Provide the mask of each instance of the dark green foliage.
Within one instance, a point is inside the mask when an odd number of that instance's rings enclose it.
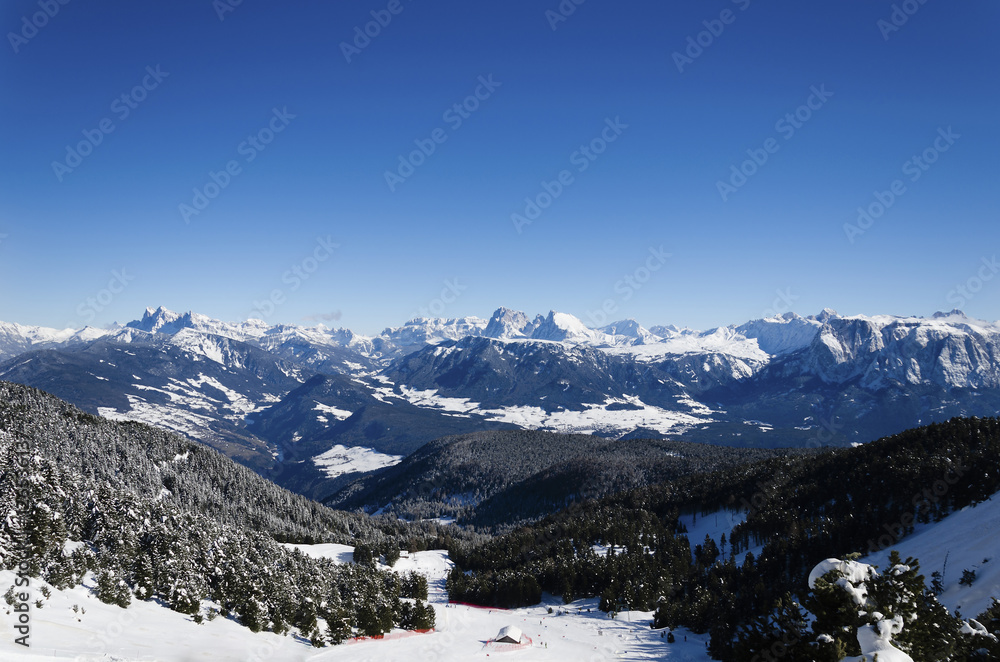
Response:
[[[385,546],[385,550],[383,555],[385,564],[390,567],[393,567],[400,557],[400,551],[397,545],[391,543]]]
[[[912,558],[901,560],[897,552],[892,551],[887,567],[869,583],[869,599],[875,608],[887,618],[901,616],[905,624],[902,632],[894,637],[894,644],[916,660],[951,660],[964,644],[960,631],[960,622],[938,601],[936,596],[926,587],[925,578],[919,574],[919,562]]]
[[[958,584],[971,587],[976,579],[976,570],[963,569],[962,576]]]
[[[144,425],[81,417],[77,410],[35,390],[0,382],[0,503],[16,515],[0,521],[0,568],[11,569],[26,560],[29,575],[41,577],[59,588],[78,585],[89,570],[96,574],[95,594],[104,602],[125,607],[134,599],[157,599],[198,622],[204,617],[203,600],[213,600],[252,631],[296,632],[318,644],[346,639],[358,628],[370,634],[385,632],[398,624],[400,579],[373,566],[343,565],[311,558],[279,544],[276,540],[359,542],[361,550],[398,550],[402,540],[417,548],[433,543],[427,529],[333,511],[279,488],[214,451]],[[414,610],[409,622],[425,623],[428,614]],[[319,633],[319,616],[328,621],[330,633]],[[68,557],[63,553],[69,540],[80,543]],[[419,583],[411,579],[410,588],[419,593]]]
[[[409,630],[428,630],[433,628],[435,624],[435,615],[433,607],[418,600],[413,603],[405,601],[401,603],[401,615],[399,621],[401,628]]]
[[[426,577],[412,570],[401,577],[400,591],[401,597],[425,600],[428,598],[428,583]]]
[[[363,543],[358,543],[353,550],[352,560],[359,565],[366,565],[370,566],[374,564],[375,560],[375,556],[371,546]]]
[[[815,662],[839,662],[846,654],[846,650],[840,642],[814,643],[808,627],[804,611],[789,593],[777,600],[770,613],[751,617],[739,628],[729,654],[735,660],[767,659],[782,660],[811,660]]]
[[[1000,659],[1000,602],[994,597],[989,608],[979,615],[976,620],[986,631],[985,635],[978,634],[972,636],[969,647],[971,651],[969,658],[970,662],[979,662],[994,661]]]
[[[940,595],[944,591],[943,580],[942,575],[940,571],[934,571],[931,576],[932,578],[930,590],[936,595]]]
[[[162,499],[183,510],[208,516],[219,522],[265,533],[281,542],[306,543],[330,542],[351,543],[357,536],[377,542],[414,536],[425,537],[431,528],[409,526],[389,518],[371,518],[332,510],[277,486],[221,454],[182,437],[141,423],[109,421],[98,417],[87,417],[73,407],[35,389],[0,381],[0,430],[28,443],[38,453],[52,460],[31,493],[16,495],[26,503],[19,511],[24,522],[29,523],[36,558],[52,557],[58,550],[40,543],[62,536],[63,521],[50,521],[46,508],[61,508],[66,495],[38,494],[38,486],[57,481],[59,472],[73,471],[114,491],[126,490],[153,499]],[[84,508],[83,502],[71,502],[67,507]]]
[[[974,652],[986,638],[961,633],[962,621],[949,613],[926,587],[916,559],[908,558],[903,562],[893,550],[887,568],[869,576],[860,582],[849,579],[837,569],[816,580],[814,588],[806,597],[802,604],[814,617],[808,629],[802,611],[789,595],[781,598],[766,617],[753,617],[738,629],[736,638],[728,652],[733,660],[768,659],[808,660],[815,662],[838,662],[846,656],[860,656],[857,634],[860,629],[877,627],[878,622],[896,620],[901,630],[892,635],[892,644],[918,662],[957,662],[975,659]],[[844,582],[864,590],[864,600],[860,603],[845,588]]]
[[[807,457],[778,457],[732,469],[692,476],[591,501],[571,504],[568,509],[475,546],[456,541],[449,550],[457,566],[449,578],[448,591],[454,600],[501,606],[534,604],[536,596],[523,588],[530,580],[554,595],[601,596],[601,609],[656,609],[655,627],[685,626],[697,632],[712,632],[711,652],[718,660],[748,660],[734,648],[741,640],[776,643],[790,655],[793,647],[778,637],[799,620],[786,594],[802,594],[809,571],[822,559],[858,551],[873,552],[894,543],[918,522],[940,519],[955,510],[985,500],[1000,489],[1000,420],[969,418],[914,429],[855,448],[824,451]],[[924,586],[914,566],[873,582],[874,590],[909,596],[912,613],[939,626],[939,636],[924,639],[916,627],[899,639],[926,660],[942,654],[957,660],[962,644],[944,610]],[[812,599],[830,626],[849,627],[847,635],[823,646],[808,632],[809,655],[831,660],[858,652],[854,629],[861,624],[832,587],[818,590]],[[745,520],[729,532],[726,558],[710,541],[688,541],[678,521],[680,513],[705,514],[722,511],[745,511]],[[758,545],[763,548],[737,565],[732,557]],[[592,553],[593,544],[611,548],[606,557]]]
[[[327,637],[330,643],[335,644],[339,644],[352,636],[352,628],[350,622],[350,617],[346,610],[338,608],[326,614],[326,619],[328,627]]]
[[[470,576],[465,575],[457,566],[449,574],[447,581],[449,595],[457,601],[480,605],[488,605],[506,608],[537,604],[541,599],[542,589],[535,577],[525,573],[504,571],[494,573],[489,571]]]
[[[96,577],[96,596],[103,602],[125,608],[131,603],[132,594],[128,583],[111,568],[102,568],[98,573]]]
[[[705,472],[776,456],[813,454],[807,450],[771,450],[730,448],[675,441],[640,439],[612,440],[590,435],[569,435],[527,430],[483,431],[441,438],[425,445],[396,465],[360,478],[324,501],[332,506],[348,508],[377,507],[391,503],[392,513],[407,519],[458,517],[460,522],[494,530],[509,529],[513,523],[531,521],[564,507],[572,499],[593,498],[694,473]]]

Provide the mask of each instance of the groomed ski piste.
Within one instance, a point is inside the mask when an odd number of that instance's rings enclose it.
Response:
[[[563,604],[561,599],[546,595],[541,604],[510,611],[448,604],[444,581],[452,565],[445,551],[426,551],[400,558],[394,567],[397,572],[418,571],[429,578],[429,602],[435,606],[437,624],[434,632],[423,634],[396,632],[383,640],[363,640],[319,649],[296,637],[254,632],[222,617],[200,624],[155,602],[133,600],[128,610],[99,602],[92,592],[92,576],[84,585],[65,591],[53,590],[41,609],[31,608],[30,650],[15,644],[15,614],[0,602],[0,659],[12,662],[68,661],[165,662],[262,662],[436,660],[447,662],[469,660],[671,660],[695,662],[710,660],[704,648],[708,637],[677,629],[674,644],[667,644],[661,630],[650,630],[651,612],[622,612],[613,620],[597,609],[597,598]],[[942,603],[972,619],[989,604],[990,596],[1000,596],[1000,559],[993,556],[1000,547],[1000,494],[988,501],[959,511],[939,522],[917,526],[914,534],[862,561],[884,568],[890,548],[919,559],[924,577],[943,567],[948,555]],[[298,545],[305,553],[348,563],[354,550],[350,545]],[[708,516],[691,523],[697,536],[716,535],[739,519]],[[516,626],[532,641],[528,646],[490,644],[504,626]],[[957,584],[963,569],[975,570],[978,576],[972,587]],[[14,572],[0,571],[0,591],[14,583]],[[42,582],[31,581],[32,601],[42,598]]]
[[[79,662],[234,662],[420,661],[463,662],[467,660],[668,660],[699,662],[710,660],[705,651],[708,636],[675,629],[676,642],[668,645],[660,630],[651,630],[652,612],[621,612],[614,620],[598,609],[596,597],[564,604],[560,598],[545,595],[541,605],[507,611],[448,603],[444,581],[453,564],[442,550],[413,553],[398,560],[393,569],[402,573],[416,570],[429,578],[429,600],[436,612],[436,629],[426,635],[395,630],[383,639],[361,639],[319,649],[298,637],[253,632],[222,616],[200,624],[155,602],[134,600],[127,609],[101,603],[93,594],[93,576],[82,585],[66,591],[52,590],[49,600],[41,595],[42,581],[31,581],[32,600],[43,599],[43,609],[31,608],[30,650],[14,643],[16,615],[0,601],[0,660],[12,662],[70,661]],[[297,545],[304,553],[349,563],[354,549],[344,545]],[[530,644],[518,646],[491,642],[504,626],[519,627]],[[0,571],[0,593],[14,582],[14,572]]]

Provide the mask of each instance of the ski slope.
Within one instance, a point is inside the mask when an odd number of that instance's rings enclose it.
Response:
[[[222,616],[202,625],[155,602],[134,601],[127,610],[101,603],[93,595],[94,578],[90,574],[83,585],[64,591],[53,590],[41,609],[31,608],[30,650],[15,644],[14,615],[6,604],[0,602],[0,660],[14,662],[67,661],[217,662],[321,662],[341,660],[437,660],[451,662],[479,659],[540,660],[669,660],[702,662],[710,659],[704,650],[707,637],[677,629],[675,644],[669,644],[650,628],[651,612],[621,613],[614,621],[597,609],[597,599],[583,599],[564,606],[561,600],[547,595],[540,605],[507,611],[448,604],[444,581],[452,565],[445,551],[436,550],[403,556],[393,568],[398,572],[418,571],[429,578],[429,601],[436,610],[437,631],[422,635],[397,632],[402,638],[364,641],[319,649],[298,638],[253,632]],[[1000,595],[1000,494],[990,500],[954,513],[940,522],[919,525],[914,534],[883,551],[865,558],[866,563],[886,568],[890,549],[918,558],[929,583],[930,573],[947,565],[941,602],[953,611],[958,610],[967,618],[976,616],[989,605],[990,597]],[[692,545],[708,535],[719,542],[722,534],[743,518],[741,513],[722,512],[686,520]],[[498,652],[487,643],[506,625],[517,625],[533,642],[520,650]],[[351,562],[353,547],[332,545],[294,545],[309,556],[330,558],[340,563]],[[975,570],[978,577],[971,588],[957,584],[964,569]],[[13,572],[0,571],[0,593],[14,582]],[[32,601],[42,598],[40,581],[33,580]]]
[[[42,609],[31,608],[30,650],[14,643],[14,614],[0,614],[0,660],[7,662],[97,662],[294,662],[428,660],[455,662],[480,659],[535,660],[659,660],[701,662],[710,659],[705,652],[706,635],[699,636],[683,630],[675,630],[676,642],[668,645],[659,631],[650,630],[651,612],[624,612],[613,620],[597,609],[597,598],[566,604],[548,595],[540,605],[508,611],[448,604],[444,581],[453,564],[441,550],[414,553],[400,558],[393,569],[398,572],[417,571],[428,577],[430,602],[436,610],[437,630],[429,634],[394,633],[402,638],[363,641],[317,649],[297,637],[253,632],[222,616],[201,625],[157,603],[134,600],[128,609],[102,603],[93,596],[94,577],[90,574],[83,585],[64,591],[52,590]],[[517,625],[532,641],[531,646],[501,653],[487,643],[506,625]],[[354,548],[342,545],[295,545],[308,555],[329,557],[338,562],[349,562]],[[14,573],[6,570],[0,573],[0,593],[14,582]],[[32,599],[41,598],[42,581],[33,580]],[[72,611],[75,604],[82,612]]]
[[[904,561],[909,555],[917,559],[928,586],[933,572],[945,570],[943,582],[945,590],[937,599],[954,613],[957,609],[966,618],[975,618],[990,605],[990,597],[1000,597],[1000,492],[985,502],[965,508],[948,516],[940,522],[916,525],[914,533],[896,544],[862,559],[866,563],[885,569],[888,565],[889,552],[897,549]],[[971,587],[958,585],[965,569],[974,570],[977,577]]]

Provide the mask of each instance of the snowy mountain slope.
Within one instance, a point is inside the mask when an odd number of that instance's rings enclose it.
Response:
[[[535,321],[534,328],[531,334],[531,339],[578,344],[592,344],[604,342],[604,333],[588,328],[578,319],[572,315],[550,311],[546,317],[538,316]]]
[[[245,340],[262,336],[267,330],[267,325],[259,320],[248,320],[239,324],[222,322],[194,312],[189,312],[181,314],[168,310],[161,306],[157,309],[147,308],[141,320],[130,322],[125,327],[165,335],[173,335],[184,329],[189,329],[239,340]]]
[[[47,656],[62,657],[84,653],[90,659],[158,659],[158,651],[136,638],[126,651],[114,642],[127,629],[148,637],[162,637],[191,617],[168,616],[163,607],[232,625],[238,621],[247,633],[264,627],[283,634],[279,623],[293,623],[303,637],[290,636],[286,644],[306,641],[316,634],[315,620],[300,619],[302,605],[333,603],[348,610],[334,612],[378,633],[408,623],[400,611],[399,590],[387,583],[388,573],[370,566],[340,568],[312,561],[279,545],[278,540],[392,545],[427,528],[333,511],[278,487],[222,455],[180,437],[148,426],[112,422],[90,415],[35,389],[0,381],[0,456],[5,459],[0,499],[10,510],[0,533],[0,567],[9,581],[15,568],[30,581],[19,584],[30,596],[32,645]],[[107,610],[93,603],[94,594],[107,604],[138,607],[137,618],[104,631],[106,647],[94,646],[94,635],[110,623],[90,612],[123,615],[120,610]],[[390,618],[364,626],[365,603],[353,602],[363,584],[367,598],[395,613]],[[12,646],[14,619],[2,619],[3,646]],[[239,651],[236,631],[227,627],[215,631]],[[41,622],[53,611],[58,627],[45,629]],[[185,656],[193,653],[185,641],[171,649]],[[157,610],[168,621],[164,630],[155,630]],[[13,476],[18,452],[30,457]],[[70,601],[59,601],[57,594],[70,593]],[[45,581],[63,587],[52,591]]]
[[[966,617],[974,617],[989,607],[992,597],[1000,597],[1000,492],[986,501],[950,514],[939,522],[916,525],[914,533],[886,549],[862,558],[863,562],[886,569],[890,550],[898,550],[902,558],[913,557],[919,560],[921,571],[929,586],[932,572],[942,572],[944,591],[937,598],[953,612],[959,611]],[[959,585],[964,569],[976,572],[976,579],[971,586]]]
[[[501,307],[494,312],[482,335],[486,337],[504,340],[508,339],[529,337],[533,328],[530,321],[525,313]]]
[[[787,313],[781,316],[750,321],[735,328],[737,333],[748,339],[755,339],[760,350],[771,356],[785,354],[807,348],[824,324],[816,315],[805,318],[792,313]],[[836,315],[831,311],[824,311],[829,315]],[[818,316],[827,320],[828,316]]]
[[[662,341],[662,339],[643,327],[637,321],[629,319],[610,324],[600,328],[600,331],[614,339],[614,344],[648,344]]]
[[[378,392],[370,381],[337,374],[313,376],[291,390],[277,403],[251,415],[247,422],[247,431],[277,448],[279,463],[274,472],[266,474],[281,485],[316,498],[323,498],[356,477],[358,472],[370,471],[375,466],[343,459],[349,457],[373,459],[408,455],[426,443],[442,436],[479,430],[512,427],[499,422],[491,422],[480,416],[454,416],[447,412],[415,405],[384,387]]]
[[[806,368],[827,382],[840,382],[859,377],[863,386],[874,390],[893,384],[931,384],[947,388],[993,389],[1000,386],[1000,327],[968,319],[960,313],[928,320],[920,318],[845,318],[830,321],[808,348]]]
[[[927,318],[880,316],[841,316],[829,310],[805,318],[792,313],[704,331],[668,326],[646,328],[628,319],[591,330],[574,316],[554,311],[530,319],[525,313],[500,307],[490,318],[414,319],[371,338],[328,327],[270,326],[258,320],[227,323],[192,312],[180,314],[161,308],[146,310],[141,319],[106,330],[57,330],[0,324],[0,377],[49,389],[94,412],[149,422],[237,449],[250,443],[259,464],[265,461],[258,433],[281,456],[276,445],[297,438],[310,444],[312,458],[336,446],[358,446],[391,455],[407,454],[417,442],[447,434],[506,426],[615,437],[664,437],[680,435],[702,442],[768,447],[863,442],[919,424],[959,415],[989,415],[1000,409],[1000,324],[970,319],[956,311]],[[353,415],[319,420],[310,403],[290,394],[315,375],[340,375],[352,382],[353,398],[318,401]],[[286,428],[254,431],[263,409],[289,398],[297,416],[281,419]],[[88,348],[115,346],[137,355],[136,361],[112,361]],[[430,426],[440,426],[440,434],[428,437]],[[51,350],[43,361],[32,352]],[[199,381],[202,373],[216,382]]]
[[[488,321],[477,317],[468,317],[455,319],[415,318],[400,327],[387,328],[380,334],[378,346],[384,353],[399,356],[429,344],[433,344],[446,340],[456,340],[461,338],[481,336],[488,325]]]
[[[540,340],[572,346],[584,345],[649,361],[684,355],[722,355],[741,359],[755,373],[779,357],[801,353],[797,368],[834,384],[863,377],[866,387],[879,388],[890,382],[939,384],[953,388],[995,388],[999,382],[997,346],[1000,323],[972,320],[957,310],[928,318],[881,316],[840,316],[829,310],[805,318],[792,313],[702,332],[670,326],[657,326],[647,330],[633,320],[623,320],[593,330],[573,316],[553,310],[530,321],[525,313],[500,307],[488,321],[475,317],[452,319],[416,318],[399,327],[390,327],[374,338],[360,336],[348,330],[287,325],[269,326],[257,319],[230,324],[191,312],[180,314],[161,308],[147,308],[141,319],[110,329],[57,330],[0,322],[0,358],[39,348],[89,342],[105,335],[129,343],[129,329],[182,340],[202,335],[250,343],[269,352],[319,363],[331,357],[311,355],[319,349],[342,351],[336,356],[341,362],[349,356],[363,357],[365,368],[441,342],[483,337],[510,342]],[[342,364],[338,371],[351,372]]]
[[[82,588],[53,591],[33,612],[37,636],[65,636],[66,648],[45,646],[44,653],[60,660],[78,653],[83,632],[108,626],[106,649],[87,653],[142,657],[148,653],[134,633],[140,633],[158,644],[167,629],[188,633],[197,640],[200,632],[217,633],[231,647],[244,653],[234,630],[215,630],[215,619],[199,630],[187,630],[187,620],[153,610],[158,604],[141,602],[147,592],[129,598],[138,619],[111,630],[108,616],[122,616],[122,612],[92,603],[92,588],[108,593],[108,568],[135,567],[128,580],[161,598],[182,611],[189,609],[183,597],[189,589],[196,595],[212,595],[210,604],[196,603],[190,613],[236,601],[239,620],[252,629],[256,612],[246,607],[258,599],[238,588],[246,569],[258,572],[264,587],[259,598],[267,603],[270,614],[282,613],[283,623],[294,623],[296,628],[308,628],[295,608],[318,597],[314,592],[308,601],[297,597],[281,605],[274,598],[283,595],[302,596],[313,588],[341,586],[359,571],[376,580],[383,568],[339,568],[311,562],[306,557],[287,558],[288,548],[258,535],[262,530],[288,541],[282,519],[301,530],[291,539],[301,542],[316,540],[345,542],[358,535],[361,527],[400,527],[392,530],[412,532],[421,526],[431,535],[443,535],[435,525],[404,525],[388,518],[374,519],[328,511],[282,491],[225,458],[176,437],[142,426],[117,424],[91,416],[42,393],[16,385],[0,384],[0,423],[0,455],[11,458],[16,439],[23,437],[36,452],[35,464],[25,482],[32,487],[23,494],[39,506],[32,509],[31,529],[25,524],[24,532],[38,531],[33,522],[39,522],[43,535],[23,537],[40,547],[45,546],[45,558],[64,559],[67,548],[96,555],[99,562],[115,555],[114,565],[86,566],[99,572],[86,578]],[[998,449],[1000,445],[1000,420],[965,419],[917,430],[843,452],[785,454],[732,472],[718,471],[709,474],[685,469],[674,483],[585,504],[567,509],[562,516],[535,530],[523,530],[510,539],[483,539],[483,546],[497,544],[516,553],[497,553],[486,547],[471,555],[461,544],[452,548],[457,561],[474,572],[487,558],[500,577],[512,577],[500,563],[542,562],[555,573],[570,567],[562,561],[571,558],[581,558],[571,544],[560,544],[559,538],[582,541],[585,550],[598,544],[615,550],[619,559],[630,554],[647,557],[651,563],[664,563],[661,567],[649,566],[640,586],[661,577],[668,567],[686,571],[691,580],[713,587],[713,596],[732,582],[735,591],[754,586],[753,560],[742,563],[746,578],[710,560],[700,567],[688,566],[688,540],[672,538],[673,527],[663,528],[661,517],[701,508],[707,503],[740,506],[740,496],[757,490],[767,506],[761,508],[756,495],[750,496],[754,510],[725,522],[700,515],[701,530],[691,517],[689,531],[718,535],[721,548],[721,533],[726,523],[735,526],[727,537],[734,548],[758,536],[739,536],[739,527],[752,526],[764,539],[771,538],[760,555],[760,573],[772,571],[777,589],[781,590],[781,576],[795,577],[793,562],[799,563],[813,555],[819,559],[844,550],[824,549],[837,546],[853,547],[906,510],[911,495],[918,485],[932,486],[939,475],[953,487],[945,488],[941,498],[928,503],[927,520],[940,522],[918,527],[917,533],[891,546],[897,548],[931,530],[939,548],[954,544],[968,548],[965,556],[955,554],[956,563],[978,563],[980,587],[988,594],[995,586],[995,572],[988,567],[995,561],[988,551],[996,549],[997,515],[985,500],[997,490]],[[519,603],[532,605],[518,610],[486,610],[487,619],[476,621],[474,630],[497,629],[520,616],[520,627],[540,645],[527,648],[517,655],[531,659],[560,659],[598,648],[611,639],[609,653],[628,659],[670,658],[675,653],[688,650],[679,641],[669,644],[648,626],[653,612],[621,610],[614,621],[598,611],[595,598],[572,603],[568,608],[557,599],[535,597]],[[407,638],[353,643],[341,648],[311,651],[293,647],[278,653],[279,659],[295,659],[293,652],[311,652],[315,659],[357,657],[361,649],[378,659],[393,659],[396,655],[420,650],[432,655],[439,646],[465,659],[495,652],[491,649],[477,649],[492,633],[466,640],[468,629],[458,638],[392,633]],[[420,554],[401,561],[398,570],[414,569],[427,572],[435,585],[430,594],[440,624],[438,634],[461,631],[452,620],[463,607],[444,607],[441,580],[451,565],[441,552]],[[511,458],[521,459],[529,469],[535,460],[530,454],[547,452],[547,444],[532,442],[538,435],[517,431],[503,436],[524,438],[522,448],[499,449],[487,438],[483,447],[494,452],[499,469],[509,466]],[[227,568],[226,580],[210,587],[193,576],[179,574],[176,581],[184,581],[187,588],[174,594],[172,579],[163,583],[155,579],[162,568],[196,568],[200,578],[219,572],[220,566]],[[691,452],[714,458],[722,453],[696,444],[648,442],[633,445],[670,451],[660,455],[674,461]],[[153,572],[146,572],[134,549],[171,549],[170,554],[150,554]],[[339,416],[346,410],[314,400],[311,411],[320,415]],[[342,562],[347,548],[324,545],[308,557],[329,555]],[[193,653],[186,642],[164,644],[165,655],[189,656]],[[454,471],[469,474],[468,452],[456,452]],[[625,443],[587,439],[579,440],[581,444],[602,443],[611,453],[619,453]],[[14,481],[6,481],[2,502],[16,505]],[[650,609],[660,591],[631,604],[633,608]],[[349,584],[339,592],[343,600],[362,593]],[[641,565],[628,561],[622,566],[627,580]],[[546,580],[546,591],[559,585],[558,575],[552,574]],[[227,526],[241,526],[253,536],[234,528],[225,531],[214,525],[228,520]],[[4,534],[21,526],[16,517],[8,520]],[[405,535],[386,540],[395,546],[413,539]],[[596,595],[604,589],[599,585],[575,595]],[[620,581],[612,574],[597,573],[602,582]],[[965,606],[973,596],[956,586]],[[0,655],[11,645],[10,637],[0,640]],[[979,501],[980,505],[957,512],[949,510]],[[86,604],[86,613],[72,610],[72,604]],[[626,463],[631,466],[647,465],[638,457]],[[170,511],[176,506],[187,510],[189,517]],[[287,644],[304,644],[303,639],[290,636]],[[575,450],[573,440],[561,440],[569,451]],[[182,551],[195,547],[200,550],[188,558]],[[388,586],[384,581],[374,581],[367,587]],[[771,478],[786,471],[786,481]],[[161,631],[159,617],[170,619]],[[741,449],[730,449],[740,455],[754,454]],[[674,601],[682,600],[681,594],[668,593]],[[446,489],[455,489],[454,481],[445,481]],[[773,481],[770,487],[761,486],[760,480]],[[613,570],[612,560],[599,564]],[[42,582],[37,581],[32,585],[41,593]],[[644,545],[657,548],[653,554],[646,551]],[[656,615],[665,619],[664,605]],[[218,622],[233,624],[225,615]],[[515,512],[510,507],[503,507],[501,513]],[[572,474],[568,483],[580,485]],[[54,582],[55,573],[42,575]],[[924,573],[933,569],[925,560]],[[313,586],[308,579],[322,576]],[[242,554],[251,543],[253,553]],[[690,634],[677,629],[681,639]],[[325,517],[327,528],[316,521]],[[31,558],[42,558],[41,554],[28,553]],[[731,580],[723,582],[717,579],[728,575]],[[55,513],[50,519],[38,513]],[[103,576],[105,589],[97,588]],[[248,517],[258,524],[247,526]],[[715,602],[718,609],[731,608]],[[966,520],[953,519],[968,513]],[[780,563],[789,563],[787,573]],[[76,579],[65,585],[78,586]],[[4,632],[11,634],[9,621]],[[540,550],[524,546],[541,545]],[[454,495],[466,499],[469,494]]]
[[[0,321],[0,361],[10,358],[29,351],[63,345],[70,345],[92,341],[102,336],[107,335],[108,331],[89,327],[76,330],[70,328],[59,330],[45,327],[33,326],[24,326],[19,324]]]
[[[37,581],[32,588],[40,592],[44,586],[51,594],[41,609],[32,609],[32,647],[27,649],[12,642],[15,636],[9,617],[0,622],[0,658],[10,662],[77,662],[102,659],[168,662],[245,662],[249,660],[282,660],[290,662],[332,662],[336,660],[382,660],[389,662],[429,659],[457,662],[500,655],[483,645],[505,625],[518,624],[532,638],[533,644],[512,654],[520,660],[537,661],[588,659],[598,654],[603,659],[708,662],[704,644],[708,637],[677,629],[677,643],[666,645],[659,632],[650,630],[651,612],[634,612],[613,621],[597,609],[597,599],[579,600],[567,605],[550,597],[538,606],[512,610],[488,610],[448,604],[443,581],[452,564],[444,551],[418,552],[397,562],[395,572],[415,571],[429,578],[429,601],[436,614],[435,632],[419,635],[398,631],[382,640],[360,641],[318,649],[303,639],[266,632],[255,633],[224,617],[198,624],[189,616],[175,612],[156,602],[135,600],[127,609],[101,602],[95,597],[93,576],[77,588],[61,590]],[[296,545],[306,555],[348,563],[354,548],[340,545]],[[0,587],[14,583],[14,572],[0,570]]]
[[[470,338],[428,347],[391,363],[384,373],[413,404],[514,424],[518,427],[572,433],[595,433],[616,438],[638,429],[653,431],[654,437],[675,433],[712,420],[712,409],[691,400],[676,378],[655,366],[644,365],[625,355],[616,355],[583,345],[567,347],[565,343],[531,340],[508,342],[484,338]]]
[[[146,337],[123,344],[111,338],[59,350],[43,350],[21,355],[0,367],[0,379],[31,385],[63,398],[92,413],[98,413],[113,419],[142,421],[195,438],[255,468],[262,469],[272,464],[272,451],[262,441],[246,431],[244,419],[255,411],[275,403],[297,383],[281,366],[256,348],[224,338],[213,341],[201,336],[186,337],[190,342],[171,343],[145,333]]]
[[[992,597],[1000,597],[1000,492],[986,501],[950,514],[940,521],[916,525],[913,533],[900,540],[893,539],[885,549],[863,556],[860,560],[883,571],[889,568],[890,551],[897,551],[904,560],[911,556],[919,561],[921,573],[929,587],[933,571],[942,572],[944,590],[937,599],[954,613],[959,612],[966,617],[974,617],[990,606]],[[731,537],[733,528],[745,520],[745,512],[721,510],[695,518],[689,515],[682,518],[687,527],[690,541],[702,541],[707,534],[720,545],[723,535]],[[964,570],[976,571],[976,579],[972,586],[959,585]],[[735,558],[740,564],[748,551],[759,555],[761,546],[744,551]]]

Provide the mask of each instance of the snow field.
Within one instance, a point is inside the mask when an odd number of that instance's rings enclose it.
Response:
[[[65,591],[52,590],[42,609],[31,608],[31,649],[14,644],[13,615],[0,614],[0,661],[9,662],[73,661],[162,662],[233,662],[422,661],[463,662],[470,659],[551,660],[601,661],[606,660],[678,660],[700,662],[710,659],[705,652],[707,637],[677,629],[675,644],[667,644],[659,631],[650,630],[651,612],[623,612],[614,620],[598,610],[596,597],[564,605],[560,599],[546,596],[540,605],[510,611],[448,604],[444,580],[453,564],[442,550],[413,553],[399,559],[393,570],[403,573],[414,570],[428,577],[430,603],[435,607],[437,625],[434,632],[380,640],[366,640],[318,649],[297,637],[253,632],[222,616],[200,624],[157,603],[134,600],[128,609],[101,603],[91,592],[95,580],[89,575],[84,585]],[[532,645],[516,651],[501,652],[486,645],[505,625],[517,625],[532,641]],[[354,550],[348,545],[295,545],[309,556],[331,558],[338,562],[349,562]],[[4,590],[15,581],[13,571],[0,572],[0,587]],[[40,597],[41,581],[32,580],[32,600]],[[73,612],[73,605],[83,608],[82,612]]]
[[[323,453],[312,458],[314,463],[329,477],[334,478],[343,474],[355,472],[367,472],[397,464],[402,461],[403,456],[390,455],[377,452],[373,449],[359,446],[347,447],[338,444]]]
[[[996,494],[987,501],[953,513],[940,522],[916,525],[914,533],[901,541],[862,559],[866,563],[877,566],[883,572],[888,566],[888,555],[893,550],[898,550],[903,560],[910,556],[919,560],[921,573],[929,587],[933,571],[941,572],[947,562],[943,583],[945,591],[937,597],[951,612],[960,611],[964,619],[975,618],[991,604],[991,597],[1000,598],[1000,494]],[[976,579],[971,587],[958,585],[965,569],[976,571]]]

